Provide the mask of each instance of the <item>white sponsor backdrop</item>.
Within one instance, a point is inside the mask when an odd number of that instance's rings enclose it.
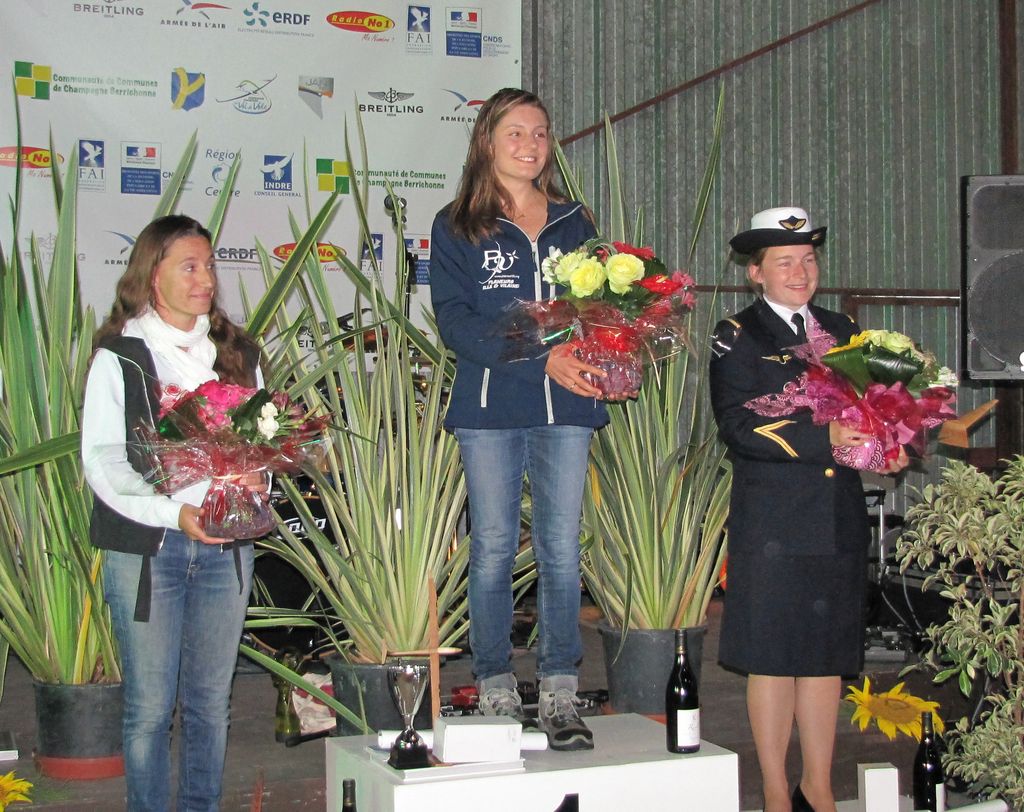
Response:
[[[521,83],[521,4],[507,0],[478,0],[471,6],[349,0],[93,0],[1,0],[0,5],[0,53],[18,91],[0,90],[0,186],[5,202],[14,189],[16,145],[15,99],[20,110],[24,161],[20,250],[27,251],[27,234],[35,232],[46,260],[56,231],[47,145],[51,131],[62,169],[76,150],[80,159],[78,246],[84,303],[106,314],[135,236],[147,222],[193,131],[200,144],[178,210],[206,222],[235,153],[241,152],[241,168],[217,249],[225,307],[238,320],[242,314],[240,284],[254,301],[264,290],[255,252],[255,241],[283,256],[292,240],[289,211],[302,223],[326,201],[328,190],[348,184],[348,173],[360,171],[355,109],[359,106],[366,135],[371,183],[370,228],[380,236],[378,250],[393,257],[395,237],[381,187],[386,176],[407,201],[406,236],[418,260],[413,316],[429,301],[429,232],[434,213],[454,196],[478,104],[496,89]],[[352,199],[346,196],[324,239],[354,254],[358,249],[358,231]],[[339,313],[351,308],[352,288],[338,270],[330,275]],[[6,214],[0,227],[5,252],[12,251],[10,218]],[[345,123],[356,166],[345,164]]]

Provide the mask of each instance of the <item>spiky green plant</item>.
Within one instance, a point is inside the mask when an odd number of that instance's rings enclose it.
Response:
[[[441,645],[449,644],[465,633],[468,544],[458,528],[467,494],[455,439],[441,428],[446,393],[454,371],[441,345],[414,326],[407,317],[407,264],[401,225],[398,221],[393,287],[386,289],[375,259],[368,274],[340,250],[337,261],[358,290],[352,305],[356,329],[343,331],[319,261],[310,253],[295,288],[301,310],[295,317],[277,309],[272,317],[282,339],[270,365],[277,377],[295,379],[294,392],[302,393],[312,407],[328,409],[336,418],[323,471],[311,474],[327,518],[325,529],[318,528],[302,496],[291,481],[283,485],[305,528],[304,540],[282,525],[279,535],[259,542],[304,574],[330,615],[327,625],[336,645],[356,661],[381,662],[391,653],[424,650],[428,644],[428,601],[430,580],[436,585]],[[369,186],[355,178],[351,201],[358,215],[362,242],[368,242],[370,231],[366,214]],[[311,355],[301,351],[294,338],[302,325],[308,326],[315,345]],[[371,358],[361,337],[372,334],[376,357]]]
[[[101,554],[88,542],[92,495],[85,483],[79,453],[79,417],[95,319],[93,311],[81,309],[75,245],[77,173],[77,151],[73,149],[63,182],[55,164],[52,175],[57,231],[50,267],[45,267],[34,235],[28,239],[28,262],[23,261],[23,244],[19,236],[21,177],[19,165],[10,206],[13,239],[10,252],[0,247],[0,414],[0,635],[38,681],[69,684],[120,680],[120,670],[108,610],[103,602],[99,580]],[[158,215],[171,210],[195,151],[194,135],[156,210]],[[223,215],[223,206],[215,210],[215,224]],[[50,154],[57,154],[51,137]]]
[[[709,416],[706,390],[706,358],[684,351],[649,368],[636,400],[609,406],[610,424],[597,433],[591,453],[590,484],[584,498],[584,531],[587,537],[582,563],[586,587],[609,623],[618,628],[660,629],[702,625],[725,557],[725,523],[728,513],[732,472]],[[605,122],[606,153],[611,205],[607,235],[616,240],[640,242],[643,216],[638,215],[631,229],[627,220],[611,123]],[[725,99],[719,97],[709,158],[695,208],[689,258],[693,257],[717,167]],[[569,189],[578,197],[579,185],[569,181]]]

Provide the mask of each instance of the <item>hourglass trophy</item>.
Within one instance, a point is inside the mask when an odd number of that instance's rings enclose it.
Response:
[[[400,660],[396,663],[388,666],[388,681],[392,696],[403,721],[403,729],[391,747],[388,764],[396,769],[412,769],[430,766],[428,749],[422,738],[413,728],[413,721],[422,701],[429,678],[428,666],[424,664],[416,664]]]

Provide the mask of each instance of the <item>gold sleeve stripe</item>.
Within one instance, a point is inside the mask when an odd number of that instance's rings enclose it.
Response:
[[[790,457],[798,457],[797,453],[787,441],[775,433],[779,429],[791,424],[795,423],[795,421],[789,420],[781,420],[774,423],[758,427],[754,429],[754,433],[758,434],[777,443]]]
[[[731,318],[724,319],[734,325],[738,329],[742,327],[742,325],[737,321]]]

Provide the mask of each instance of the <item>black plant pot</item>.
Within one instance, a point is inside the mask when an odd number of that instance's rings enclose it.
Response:
[[[124,775],[122,735],[123,711],[123,692],[121,683],[71,685],[34,682],[37,730],[36,764],[42,774],[61,779],[100,779]]]
[[[365,719],[368,727],[373,731],[386,730],[402,730],[403,722],[391,695],[387,674],[387,665],[379,664],[351,663],[337,655],[324,658],[331,670],[334,697],[357,716]],[[417,730],[430,730],[432,726],[428,693],[414,719],[414,725]],[[338,735],[353,735],[365,732],[339,715],[336,719]]]
[[[675,657],[674,629],[649,630],[639,629],[627,630],[623,643],[623,630],[611,627],[604,620],[598,626],[603,645],[611,709],[618,713],[630,712],[651,715],[665,714],[665,690]],[[690,664],[699,687],[703,646],[707,626],[686,628],[687,651]]]

